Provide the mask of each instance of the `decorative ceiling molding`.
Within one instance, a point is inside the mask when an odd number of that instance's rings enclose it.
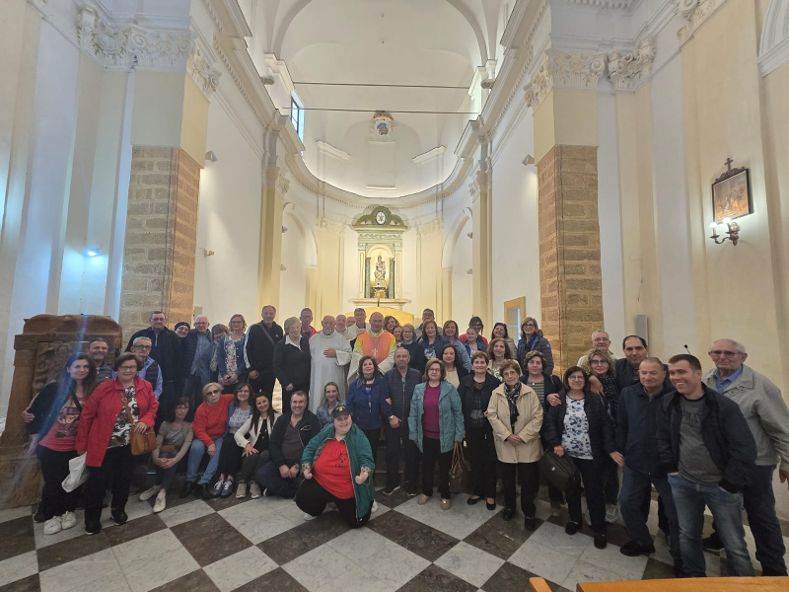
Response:
[[[442,145],[435,147],[428,151],[413,157],[411,160],[418,166],[426,164],[434,161],[444,155],[446,151],[446,147]]]
[[[600,53],[575,53],[567,52],[554,48],[549,48],[544,52],[540,65],[525,90],[527,104],[534,109],[539,105],[553,89],[595,89],[601,76],[605,70],[607,55]]]
[[[195,44],[194,50],[187,64],[187,70],[195,83],[207,99],[211,98],[218,88],[221,72],[213,66],[213,60],[209,59],[208,49],[200,39]]]
[[[170,71],[185,71],[187,62],[192,54],[194,42],[194,34],[188,30],[172,30],[148,28],[133,24],[113,25],[101,17],[96,9],[87,4],[79,10],[76,26],[78,45],[85,51],[91,55],[106,68],[127,70],[133,67]]]
[[[567,2],[573,4],[608,9],[628,9],[638,2],[638,0],[564,0]]]
[[[762,76],[766,76],[782,65],[789,62],[789,0],[771,0],[764,21],[759,47],[759,55],[758,62]]]
[[[318,139],[315,143],[318,150],[321,153],[341,161],[348,161],[352,158],[348,153],[328,143]]]
[[[651,37],[642,41],[634,52],[611,51],[608,55],[608,76],[617,91],[634,91],[650,77],[656,54],[655,40]]]
[[[683,44],[689,40],[700,26],[721,6],[727,1],[725,0],[675,0],[677,11],[687,23],[679,29],[677,33],[678,38]]]

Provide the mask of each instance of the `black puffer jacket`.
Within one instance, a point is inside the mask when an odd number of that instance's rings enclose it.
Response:
[[[467,375],[460,379],[460,384],[458,390],[461,400],[466,432],[470,429],[475,429],[471,424],[470,417],[470,413],[473,407],[473,400],[476,390],[474,384],[474,375]],[[481,398],[481,408],[483,411],[487,410],[488,406],[493,390],[502,384],[501,382],[490,373],[486,373],[486,379],[482,389],[479,391]],[[485,420],[481,428],[486,431],[492,433],[492,428],[489,421]]]

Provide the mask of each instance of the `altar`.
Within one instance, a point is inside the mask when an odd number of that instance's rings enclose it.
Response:
[[[356,219],[351,226],[358,234],[359,295],[351,301],[362,308],[379,307],[389,308],[402,311],[404,307],[410,300],[402,298],[402,236],[407,228],[401,217],[394,214],[388,208],[381,206],[374,206]]]

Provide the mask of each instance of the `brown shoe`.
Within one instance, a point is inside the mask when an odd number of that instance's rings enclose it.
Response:
[[[440,506],[442,510],[449,510],[451,507],[451,500],[446,498],[442,498],[440,502]]]

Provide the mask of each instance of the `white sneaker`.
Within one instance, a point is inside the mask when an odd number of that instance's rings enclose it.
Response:
[[[304,513],[303,518],[306,521],[310,521],[315,519],[317,517],[310,515],[312,514]]]
[[[371,512],[374,513],[379,509],[376,501],[373,501],[372,507],[371,508]]]
[[[74,512],[66,511],[61,517],[61,524],[62,530],[66,530],[72,528],[77,524],[77,520],[76,516]]]
[[[237,489],[235,497],[238,499],[244,498],[246,497],[247,489],[247,485],[245,481],[239,481],[237,487]]]
[[[44,534],[49,535],[54,535],[62,530],[62,521],[61,516],[55,516],[45,522],[43,530]]]
[[[160,490],[160,486],[155,485],[139,494],[139,501],[146,501],[157,494]]]
[[[256,499],[261,497],[262,493],[259,485],[256,481],[252,481],[249,488],[250,494],[251,499]]]
[[[162,511],[166,508],[166,489],[161,489],[158,493],[155,500],[153,508],[153,512],[158,513]]]
[[[613,504],[606,504],[606,522],[611,523],[617,522],[618,514],[618,509],[617,505]]]

